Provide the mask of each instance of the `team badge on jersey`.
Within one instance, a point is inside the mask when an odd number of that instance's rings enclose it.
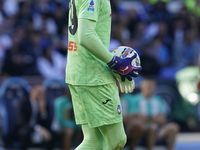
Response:
[[[95,0],[89,0],[88,12],[89,11],[94,11],[95,7]]]
[[[121,108],[119,104],[117,107],[117,110],[118,114],[121,114]]]

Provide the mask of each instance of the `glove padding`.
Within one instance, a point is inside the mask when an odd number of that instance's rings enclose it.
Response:
[[[135,88],[135,84],[134,80],[130,77],[132,79],[130,80],[125,77],[124,76],[124,81],[121,80],[121,76],[117,73],[116,74],[113,70],[112,72],[113,76],[115,77],[119,84],[120,91],[123,93],[132,93]]]

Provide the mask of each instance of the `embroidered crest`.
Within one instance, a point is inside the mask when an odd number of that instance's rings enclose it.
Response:
[[[95,0],[89,0],[88,11],[94,11],[95,7]]]
[[[117,107],[117,110],[118,114],[121,114],[121,108],[119,104]]]

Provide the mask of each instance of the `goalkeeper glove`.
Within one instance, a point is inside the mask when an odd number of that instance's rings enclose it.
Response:
[[[121,79],[117,79],[119,83],[120,91],[123,93],[132,93],[135,88],[135,84],[134,80],[130,81],[126,78],[124,82],[121,81]]]
[[[142,69],[142,67],[140,66],[132,66],[131,64],[132,60],[136,58],[137,56],[136,52],[132,57],[128,58],[121,59],[120,57],[114,56],[112,60],[107,64],[110,68],[115,70],[117,73],[121,75],[122,82],[123,81],[125,81],[125,78],[126,76],[129,81],[133,80],[132,79],[132,77],[137,77],[138,75],[138,73],[136,73]]]
[[[124,81],[122,81],[120,75],[113,70],[112,69],[112,73],[114,77],[115,77],[119,84],[119,88],[122,93],[132,93],[135,88],[135,84],[134,79],[133,81],[131,77],[130,77],[132,81],[128,80],[125,76],[124,78]]]

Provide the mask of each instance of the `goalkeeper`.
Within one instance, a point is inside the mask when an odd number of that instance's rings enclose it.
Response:
[[[66,70],[66,83],[68,83],[72,97],[73,106],[75,115],[76,124],[81,124],[84,137],[83,141],[75,150],[121,150],[124,146],[126,142],[126,137],[122,121],[121,106],[118,93],[118,89],[116,85],[116,81],[111,72],[111,68],[120,74],[125,82],[122,82],[120,78],[116,79],[120,82],[121,89],[126,92],[132,92],[134,87],[133,82],[128,80],[138,75],[133,73],[136,71],[141,71],[140,67],[136,68],[131,65],[131,60],[136,57],[136,53],[133,58],[123,59],[112,55],[109,50],[111,23],[111,15],[110,0],[70,0],[69,11],[69,33],[68,37],[69,41],[68,46],[68,60]]]

